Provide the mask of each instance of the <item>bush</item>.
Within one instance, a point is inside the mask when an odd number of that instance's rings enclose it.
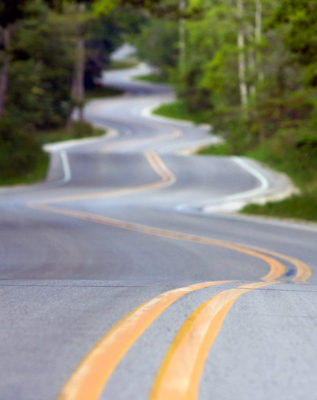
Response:
[[[92,136],[96,133],[94,128],[89,122],[83,121],[74,121],[72,124],[72,133],[73,137],[78,138],[82,138]]]
[[[7,116],[0,121],[0,180],[5,182],[19,178],[30,178],[36,168],[46,157],[45,153],[43,152],[39,143],[34,136],[30,135],[27,128],[23,129],[20,125],[15,125]]]
[[[252,204],[246,206],[242,211],[244,213],[263,215],[264,214],[273,217],[280,217],[291,218],[304,219],[312,221],[317,221],[317,199],[316,192],[312,192],[310,193],[304,193],[299,196],[293,196],[289,198],[279,202],[270,202],[264,205],[260,205]]]

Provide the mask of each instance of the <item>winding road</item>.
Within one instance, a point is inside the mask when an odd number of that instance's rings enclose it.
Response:
[[[0,331],[1,369],[0,400],[91,400],[100,399],[119,400],[260,399],[317,400],[317,225],[240,216],[231,212],[251,199],[274,195],[287,190],[287,184],[280,176],[246,159],[231,157],[204,157],[191,154],[190,150],[218,141],[202,127],[150,116],[149,110],[174,96],[168,87],[132,81],[131,76],[147,72],[146,64],[134,69],[107,73],[104,79],[107,83],[125,90],[126,94],[118,98],[93,100],[86,107],[86,118],[95,124],[108,127],[109,133],[104,137],[46,146],[51,153],[51,165],[46,182],[30,186],[0,189],[0,264],[1,322]]]

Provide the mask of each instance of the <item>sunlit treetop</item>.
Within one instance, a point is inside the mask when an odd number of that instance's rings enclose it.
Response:
[[[94,10],[97,15],[107,14],[113,10],[117,5],[130,6],[134,7],[137,9],[145,10],[149,12],[153,15],[158,17],[177,18],[181,16],[186,18],[187,17],[201,9],[202,5],[202,0],[188,0],[186,10],[180,10],[179,0],[95,0],[93,6]]]
[[[94,2],[93,7],[94,10],[97,15],[106,15],[110,13],[115,6],[119,3],[119,0],[98,0]]]

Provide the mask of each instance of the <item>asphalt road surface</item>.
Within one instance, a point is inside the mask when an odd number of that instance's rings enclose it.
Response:
[[[317,400],[317,228],[312,225],[241,216],[223,211],[234,209],[242,201],[280,189],[277,176],[246,160],[226,157],[206,157],[184,154],[185,150],[217,141],[203,128],[149,117],[147,109],[173,97],[167,87],[130,82],[131,75],[146,71],[146,65],[137,70],[111,72],[105,78],[108,83],[128,91],[124,97],[90,102],[86,110],[87,119],[97,124],[112,127],[107,136],[92,140],[51,146],[52,160],[47,182],[31,186],[0,190],[0,291],[1,295],[0,358],[1,371],[0,400],[93,400],[98,399],[121,400],[238,399]]]

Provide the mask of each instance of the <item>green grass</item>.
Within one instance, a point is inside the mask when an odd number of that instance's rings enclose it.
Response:
[[[230,154],[228,143],[224,142],[223,143],[212,145],[203,148],[198,151],[197,154],[201,155],[218,156],[226,156]]]
[[[263,215],[274,217],[293,219],[297,219],[311,221],[317,221],[317,192],[313,192],[309,193],[305,192],[299,195],[295,195],[289,198],[282,201],[276,202],[269,202],[264,205],[260,205],[252,204],[245,206],[241,212],[246,214]]]
[[[6,186],[20,184],[28,184],[44,180],[47,173],[49,162],[49,155],[41,150],[41,146],[47,143],[52,143],[56,142],[104,135],[107,132],[103,129],[95,128],[88,122],[73,122],[70,132],[64,128],[34,132],[36,133],[32,136],[34,144],[31,146],[25,138],[20,139],[19,146],[15,145],[15,157],[11,157],[6,149],[0,149],[0,165],[5,173],[0,173],[0,186]],[[123,91],[104,87],[99,87],[86,93],[86,100],[97,98],[111,97],[121,95]],[[21,168],[26,162],[27,168]],[[14,132],[13,136],[17,136]],[[32,160],[30,162],[25,160]]]
[[[52,143],[56,142],[69,140],[78,139],[89,137],[102,136],[107,132],[103,129],[95,128],[90,124],[86,122],[74,122],[70,131],[69,131],[64,128],[50,131],[39,132],[38,136],[41,144]]]
[[[278,202],[272,202],[262,205],[251,204],[245,207],[241,212],[250,214],[263,215],[293,219],[298,219],[312,221],[317,221],[317,158],[312,155],[307,158],[307,153],[291,148],[284,142],[284,148],[281,146],[277,147],[276,144],[268,142],[265,146],[260,146],[246,154],[248,156],[266,164],[278,171],[286,173],[300,190],[300,194]]]
[[[296,149],[285,142],[282,141],[278,146],[274,143],[267,141],[265,145],[259,146],[245,154],[247,156],[265,164],[280,172],[286,173],[299,188],[303,192],[311,193],[312,192],[317,192],[317,157],[310,153]]]
[[[263,205],[251,204],[244,207],[240,212],[246,214],[263,215],[273,217],[304,220],[311,221],[317,221],[317,157],[312,153],[305,152],[289,144],[284,140],[275,139],[267,142],[263,145],[258,146],[251,151],[247,151],[244,155],[261,162],[275,170],[286,173],[300,190],[300,194],[291,197],[281,201],[273,202],[269,202]],[[213,145],[199,151],[198,154],[205,155],[232,155],[231,146],[225,142],[218,145]]]
[[[44,180],[47,174],[49,163],[49,155],[45,152],[38,157],[37,162],[33,169],[28,173],[23,176],[18,176],[10,178],[5,179],[5,178],[0,179],[0,186],[8,186],[22,184],[29,184],[39,182]]]
[[[49,155],[41,150],[39,144],[43,145],[47,143],[51,143],[88,137],[92,137],[104,135],[107,132],[103,129],[95,128],[88,122],[73,122],[70,132],[64,128],[35,132],[33,139],[35,144],[30,147],[27,141],[22,143],[18,149],[15,144],[15,155],[14,159],[9,155],[9,151],[2,149],[3,153],[0,152],[0,165],[5,173],[0,174],[0,186],[6,186],[20,184],[28,184],[44,180],[47,173],[49,162]],[[98,87],[86,93],[86,100],[97,98],[101,98],[112,97],[122,95],[123,91],[105,87]],[[27,173],[25,168],[20,167],[24,162],[28,167]],[[32,156],[32,162],[24,161],[30,159]],[[14,132],[12,136],[17,136]]]
[[[7,165],[7,170],[11,169],[10,177],[5,177],[0,175],[0,186],[6,186],[20,184],[29,184],[44,180],[47,174],[49,163],[49,154],[41,150],[40,146],[34,155],[34,158],[36,154],[36,160],[33,165],[27,173],[23,172],[21,168],[17,171],[13,165]],[[70,132],[65,129],[58,129],[50,131],[38,132],[36,133],[38,142],[42,145],[55,142],[103,135],[106,133],[104,129],[99,129],[95,128],[90,124],[86,122],[80,123],[75,121]],[[24,151],[23,156],[21,153],[21,157],[26,157],[29,155]]]
[[[116,61],[112,61],[108,67],[107,69],[110,70],[116,70],[127,69],[136,67],[139,63],[140,62],[134,59],[130,59],[128,60]]]
[[[86,91],[85,97],[87,102],[87,100],[92,100],[98,98],[103,98],[114,97],[119,96],[124,94],[124,91],[122,91],[118,89],[108,87],[104,87],[100,86],[90,90]]]
[[[166,83],[166,79],[165,81],[160,75],[156,74],[145,74],[147,75],[142,75],[136,76],[135,75],[134,80],[138,81],[142,81],[152,83]]]
[[[182,120],[191,121],[197,124],[206,123],[210,122],[205,112],[200,111],[192,112],[188,110],[185,103],[181,100],[177,100],[167,104],[163,104],[153,111],[153,114],[166,117],[178,119]]]

